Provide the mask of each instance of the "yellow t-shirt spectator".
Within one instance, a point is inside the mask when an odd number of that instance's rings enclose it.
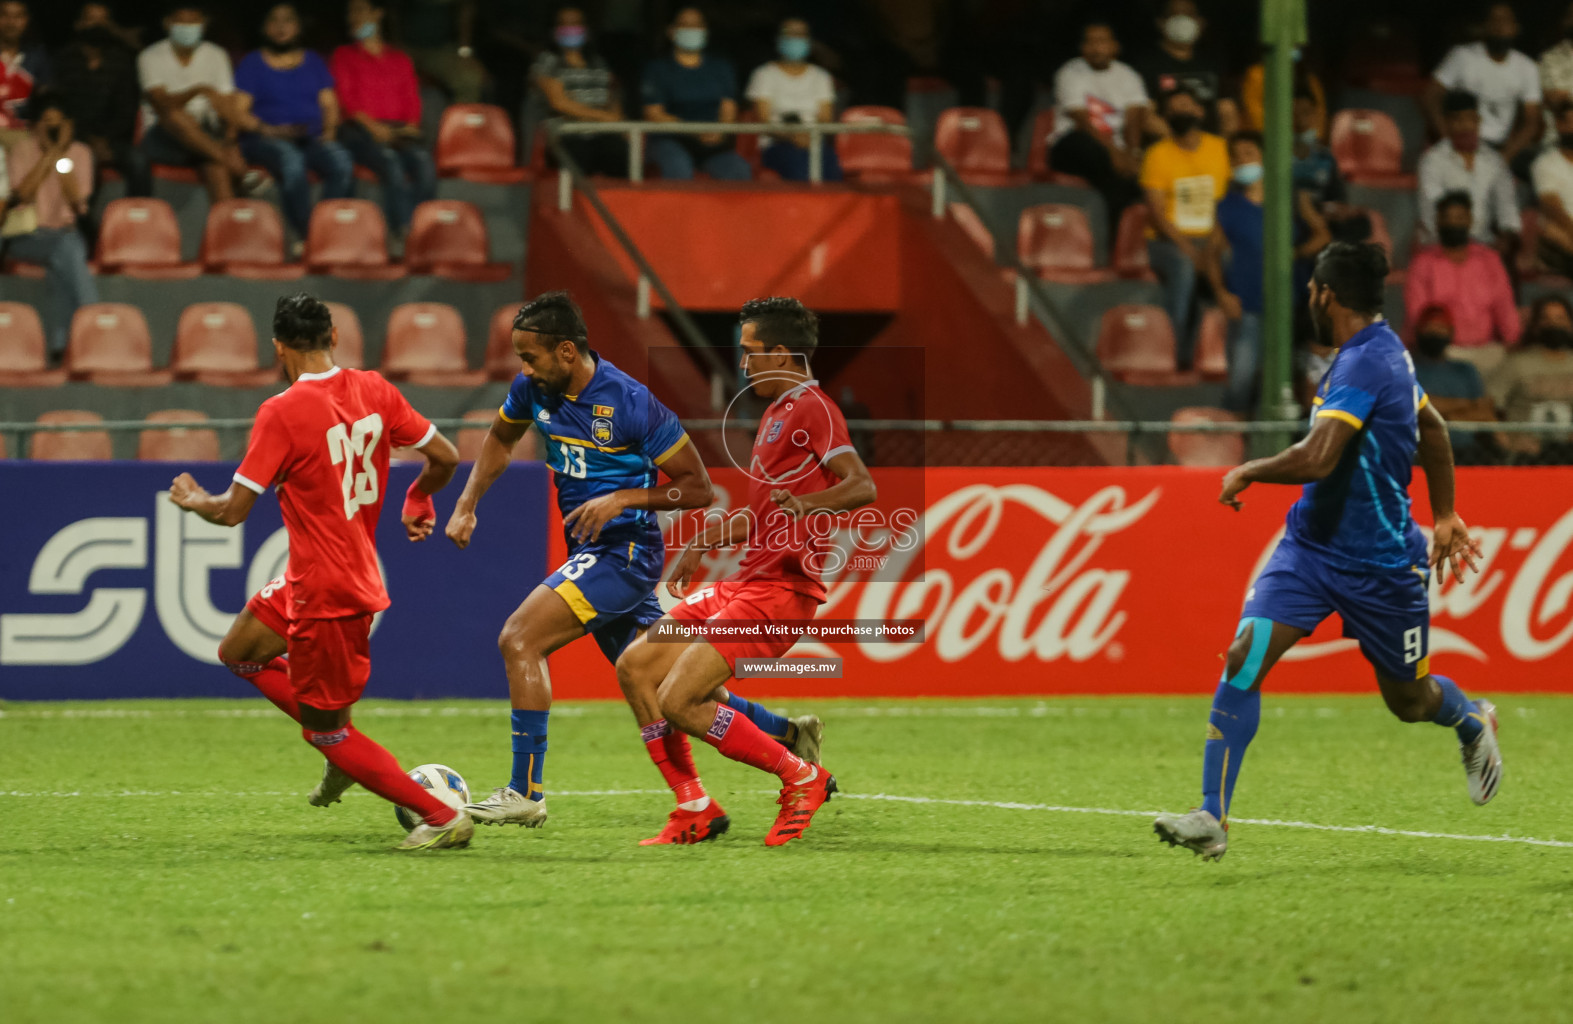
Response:
[[[1245,128],[1258,131],[1264,131],[1265,70],[1261,63],[1248,68],[1242,80],[1240,90],[1241,106]],[[1327,112],[1325,94],[1319,78],[1314,73],[1306,73],[1303,82],[1312,95],[1315,111],[1314,120],[1320,138],[1325,139],[1327,131]]]
[[[1139,180],[1143,188],[1163,193],[1167,219],[1183,234],[1198,239],[1206,238],[1213,229],[1216,203],[1225,195],[1231,175],[1231,166],[1225,141],[1219,136],[1203,132],[1196,150],[1185,150],[1171,138],[1165,138],[1153,144],[1145,153]],[[1149,238],[1157,234],[1149,229]]]

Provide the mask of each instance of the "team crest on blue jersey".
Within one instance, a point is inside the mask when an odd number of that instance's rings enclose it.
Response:
[[[768,444],[777,441],[783,430],[784,421],[774,421],[770,426],[765,440]]]
[[[612,439],[612,425],[610,420],[605,418],[596,418],[592,424],[592,437],[599,444],[609,444]]]

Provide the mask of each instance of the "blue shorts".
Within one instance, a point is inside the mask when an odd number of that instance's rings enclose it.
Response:
[[[1344,636],[1358,641],[1364,657],[1387,677],[1399,680],[1424,678],[1429,672],[1429,569],[1423,566],[1387,573],[1357,573],[1330,567],[1324,559],[1284,538],[1248,592],[1241,618],[1259,617],[1311,632],[1333,611],[1342,616]]]
[[[635,639],[636,632],[660,618],[663,612],[654,592],[664,569],[664,548],[659,534],[646,538],[606,538],[573,548],[566,562],[542,582],[563,597],[585,629],[593,637],[608,660],[614,664],[625,647]]]

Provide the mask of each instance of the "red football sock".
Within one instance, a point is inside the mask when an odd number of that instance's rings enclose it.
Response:
[[[420,814],[427,824],[438,826],[449,824],[457,812],[403,773],[392,754],[348,723],[342,729],[324,733],[303,729],[304,738],[315,747],[332,763],[369,791]]]
[[[266,698],[295,721],[300,721],[297,698],[289,679],[287,658],[278,657],[265,664],[228,661],[220,649],[220,659],[231,672],[253,684]]]
[[[727,757],[776,775],[788,783],[799,780],[810,769],[806,763],[774,740],[749,719],[723,704],[717,704],[713,723],[703,738]]]
[[[662,719],[641,728],[641,733],[650,757],[675,795],[678,803],[683,804],[702,799],[707,796],[694,764],[688,739],[682,732],[672,730],[666,720]]]

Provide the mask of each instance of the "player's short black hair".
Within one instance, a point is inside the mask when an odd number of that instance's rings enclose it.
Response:
[[[1460,206],[1471,212],[1473,206],[1472,197],[1468,191],[1459,189],[1446,192],[1436,200],[1435,209],[1438,217],[1449,208]]]
[[[1228,138],[1228,145],[1231,150],[1237,143],[1248,143],[1257,147],[1259,151],[1265,152],[1265,145],[1264,138],[1261,132],[1248,129],[1235,132]]]
[[[322,350],[330,347],[333,327],[331,312],[325,303],[305,291],[282,297],[277,300],[273,322],[273,338],[288,347],[298,351]]]
[[[566,291],[559,290],[542,293],[521,307],[513,320],[512,330],[539,334],[548,347],[554,346],[564,340],[572,341],[581,352],[588,349],[588,334],[581,310]]]
[[[1477,111],[1479,106],[1478,98],[1474,93],[1467,90],[1455,89],[1446,91],[1442,100],[1442,111],[1444,116],[1467,111]]]
[[[1386,251],[1380,245],[1370,242],[1334,242],[1322,250],[1317,259],[1313,275],[1314,282],[1330,289],[1338,303],[1351,311],[1365,315],[1376,315],[1382,311],[1385,283],[1391,269]]]
[[[811,356],[818,345],[818,319],[815,313],[802,304],[798,299],[790,297],[769,297],[750,300],[742,308],[739,318],[739,325],[753,323],[755,336],[769,349],[779,345],[791,351]]]

